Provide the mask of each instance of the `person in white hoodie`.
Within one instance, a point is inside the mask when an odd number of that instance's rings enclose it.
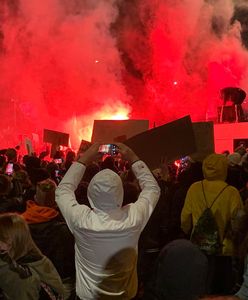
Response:
[[[69,227],[75,238],[76,289],[77,296],[81,299],[87,300],[94,299],[115,299],[126,300],[131,299],[136,295],[137,289],[137,273],[136,269],[137,259],[137,250],[138,240],[141,232],[145,226],[155,207],[160,195],[160,189],[154,177],[144,162],[140,160],[134,152],[124,144],[118,143],[118,150],[124,159],[128,160],[132,166],[132,170],[139,181],[141,192],[137,201],[126,206],[122,207],[123,195],[123,186],[119,175],[109,169],[105,169],[96,174],[91,181],[88,188],[88,197],[91,208],[84,205],[79,205],[76,200],[74,192],[79,184],[84,173],[87,165],[97,158],[98,154],[99,144],[94,144],[75,162],[71,166],[60,183],[56,191],[56,201]]]

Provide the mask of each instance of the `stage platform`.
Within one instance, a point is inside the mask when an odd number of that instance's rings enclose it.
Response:
[[[232,153],[237,146],[238,146],[239,142],[244,140],[247,148],[248,146],[248,122],[243,122],[241,123],[230,123],[214,124],[214,131],[215,151],[216,153],[220,153],[226,150],[228,150]]]

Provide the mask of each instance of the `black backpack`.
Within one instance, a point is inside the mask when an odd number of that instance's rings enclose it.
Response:
[[[210,207],[208,207],[204,189],[202,180],[202,187],[206,208],[202,213],[197,222],[194,228],[190,238],[191,242],[198,246],[200,250],[202,250],[205,254],[210,255],[217,255],[221,253],[222,247],[220,240],[219,232],[217,223],[211,209],[213,205],[222,192],[226,189],[227,185],[220,191],[213,201]]]

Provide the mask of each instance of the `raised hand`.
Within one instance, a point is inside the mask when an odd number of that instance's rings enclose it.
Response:
[[[131,163],[135,162],[135,161],[139,160],[139,157],[135,154],[133,150],[126,145],[122,143],[114,143],[116,144],[118,148],[118,152],[123,156],[121,157],[125,160],[127,160]]]
[[[87,149],[84,153],[79,153],[77,161],[83,164],[87,165],[91,163],[93,161],[98,159],[101,155],[99,152],[100,143],[95,143]]]

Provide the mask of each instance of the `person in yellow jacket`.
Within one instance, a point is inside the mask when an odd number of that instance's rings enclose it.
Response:
[[[211,209],[217,223],[219,232],[220,240],[222,244],[222,252],[220,256],[209,257],[210,281],[210,292],[216,294],[220,293],[225,294],[229,293],[233,283],[232,280],[232,262],[233,248],[231,236],[231,228],[232,222],[243,208],[242,202],[239,192],[235,187],[228,185],[225,181],[227,174],[228,163],[226,157],[221,154],[210,154],[203,162],[203,170],[204,180],[193,183],[190,187],[187,193],[183,209],[181,215],[181,227],[185,234],[189,236],[191,235],[198,220],[203,212],[206,208],[206,203]],[[220,192],[220,194],[211,208],[211,206],[216,197]],[[206,196],[206,200],[205,202],[203,188]]]

